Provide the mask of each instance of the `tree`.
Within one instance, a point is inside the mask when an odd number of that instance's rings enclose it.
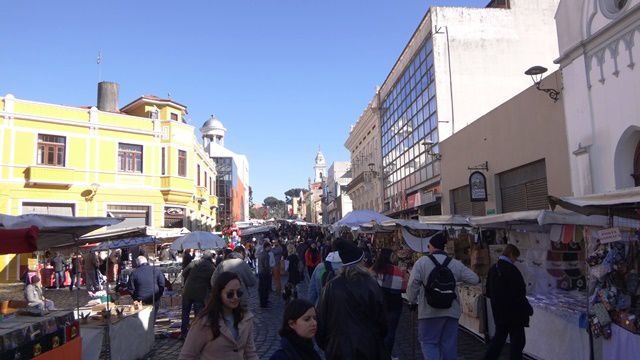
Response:
[[[308,190],[303,188],[292,188],[288,190],[284,193],[284,194],[286,198],[286,204],[292,204],[292,201],[293,197],[297,197],[300,196],[301,191],[304,195],[304,193],[308,192]]]
[[[265,198],[262,205],[268,209],[268,217],[270,218],[272,217],[276,219],[284,219],[288,217],[287,210],[287,206],[285,202],[276,198],[272,196],[268,196],[270,197]]]
[[[249,208],[252,209],[254,207],[253,192],[252,188],[253,187],[249,186]]]

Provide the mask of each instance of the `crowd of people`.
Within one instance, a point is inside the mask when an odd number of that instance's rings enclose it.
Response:
[[[366,237],[353,239],[348,237],[307,239],[297,236],[255,240],[214,252],[206,251],[195,253],[189,249],[182,254],[182,313],[181,338],[184,342],[179,359],[258,359],[253,337],[253,316],[246,297],[254,286],[258,288],[259,306],[268,310],[273,296],[281,296],[286,303],[280,330],[281,346],[270,359],[320,359],[322,352],[327,359],[394,359],[395,335],[404,305],[403,294],[410,310],[417,310],[417,330],[419,343],[425,359],[455,359],[457,355],[458,318],[462,315],[455,288],[458,283],[479,284],[480,278],[462,263],[444,253],[446,238],[444,233],[438,233],[430,238],[427,254],[420,258],[409,272],[398,267],[396,254],[389,248],[375,249]],[[520,253],[514,245],[508,245],[497,263],[490,269],[486,294],[491,299],[496,332],[484,359],[495,359],[499,357],[507,337],[511,338],[511,359],[521,359],[525,341],[524,330],[533,311],[526,298],[524,280],[514,264]],[[49,257],[55,272],[55,286],[59,288],[64,281],[64,271],[69,269],[72,279],[70,289],[79,287],[79,274],[83,274],[88,290],[98,287],[106,273],[113,270],[112,276],[117,279],[122,252],[112,252],[109,257],[115,268],[108,267],[96,253],[89,252],[83,256],[72,254],[68,259],[58,253]],[[167,284],[166,278],[157,268],[150,266],[144,253],[137,249],[134,263],[135,268],[128,278],[127,289],[135,300],[157,306]],[[54,309],[53,303],[43,297],[40,278],[34,276],[24,292],[29,305],[43,309]],[[307,292],[302,294],[301,283],[308,283]],[[195,317],[191,323],[189,315],[193,312]],[[286,283],[281,283],[286,273]]]
[[[438,233],[429,240],[429,252],[415,263],[410,273],[397,267],[397,257],[390,248],[374,249],[366,238],[354,239],[349,238],[306,240],[266,239],[256,246],[258,291],[261,307],[270,308],[271,296],[282,296],[286,303],[280,330],[281,345],[270,359],[320,359],[322,353],[326,359],[394,359],[395,336],[403,307],[403,292],[411,310],[417,310],[417,325],[418,339],[425,359],[455,359],[457,354],[458,320],[461,314],[455,287],[457,283],[479,284],[480,278],[461,262],[450,257],[444,251],[446,240],[444,233]],[[211,292],[207,305],[198,315],[185,339],[180,359],[257,359],[255,346],[250,336],[252,314],[242,296],[255,284],[254,269],[235,255],[226,257],[217,267],[211,281]],[[487,293],[495,303],[493,312],[497,326],[497,332],[485,355],[485,359],[498,359],[507,336],[514,338],[511,344],[511,359],[521,359],[525,341],[524,330],[532,311],[525,297],[523,280],[513,263],[519,255],[516,247],[510,244],[496,265],[491,269]],[[303,282],[308,282],[308,292],[302,295],[299,286]],[[288,273],[286,284],[281,284],[282,273]]]

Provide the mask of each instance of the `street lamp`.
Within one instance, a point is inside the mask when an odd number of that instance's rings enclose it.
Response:
[[[547,89],[545,88],[541,88],[541,83],[543,74],[547,72],[547,68],[540,66],[534,66],[525,71],[525,75],[529,75],[532,79],[535,85],[537,90],[547,93],[550,98],[555,102],[559,101],[560,92],[556,90],[551,88]]]
[[[421,143],[425,148],[426,154],[432,156],[434,159],[439,160],[442,158],[441,154],[437,153],[434,153],[433,150],[434,143],[430,140],[425,140]]]

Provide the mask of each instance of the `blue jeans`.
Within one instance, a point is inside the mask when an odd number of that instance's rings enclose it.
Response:
[[[418,326],[418,335],[424,359],[433,360],[456,360],[457,354],[458,319],[449,317],[436,317],[438,318],[419,319]]]
[[[81,274],[79,273],[75,273],[71,272],[70,277],[71,279],[70,290],[73,290],[74,284],[78,290],[79,288],[80,290],[81,278]]]
[[[200,311],[204,308],[204,303],[191,300],[183,297],[182,302],[182,312],[181,335],[186,337],[189,327],[190,314],[192,309],[192,307],[196,317]]]
[[[55,274],[55,278],[56,288],[59,289],[60,287],[64,287],[64,281],[65,277],[64,270],[62,271],[56,271]]]

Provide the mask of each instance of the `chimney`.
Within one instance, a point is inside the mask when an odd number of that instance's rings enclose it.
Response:
[[[98,109],[102,111],[113,112],[119,112],[118,105],[118,99],[119,85],[114,82],[110,82],[104,81],[98,83],[98,87],[97,104]]]

